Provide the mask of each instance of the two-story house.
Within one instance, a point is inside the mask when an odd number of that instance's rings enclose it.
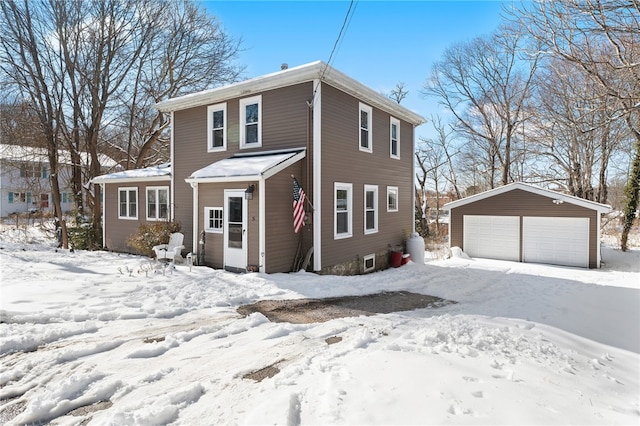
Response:
[[[145,220],[164,220],[160,199],[165,200],[167,216],[181,223],[187,251],[203,254],[206,265],[235,271],[256,270],[269,273],[297,270],[303,258],[311,259],[307,269],[324,273],[361,273],[386,267],[390,250],[405,243],[414,227],[414,128],[425,121],[422,117],[322,62],[314,62],[237,83],[160,102],[155,107],[171,114],[171,164],[168,169],[135,171],[99,177],[93,181],[104,185],[104,240],[108,249],[127,251],[126,239]],[[306,195],[304,224],[297,232],[294,228],[294,178]]]

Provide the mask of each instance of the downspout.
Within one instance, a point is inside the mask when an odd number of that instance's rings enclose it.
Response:
[[[170,131],[170,162],[171,166],[170,197],[171,197],[170,202],[171,207],[170,212],[171,221],[175,220],[175,176],[176,172],[175,167],[175,151],[174,128],[174,112],[172,111],[170,115],[171,124]]]
[[[415,233],[415,217],[416,203],[416,199],[415,195],[416,191],[415,178],[416,180],[415,167],[415,130],[416,126],[414,124],[412,127],[413,132],[412,133],[412,146],[411,155],[412,159],[411,166],[411,182],[413,183],[412,198],[412,206],[410,210],[411,216],[411,234]]]
[[[103,248],[107,248],[106,243],[106,225],[105,218],[106,220],[105,208],[105,204],[103,199],[102,206],[102,219],[101,217],[102,223],[102,234]],[[105,197],[106,192],[105,191],[105,185],[104,183],[100,183],[101,191],[101,197]]]
[[[313,271],[319,271],[322,269],[321,254],[321,234],[322,222],[321,213],[322,207],[321,162],[321,81],[318,79],[313,79],[314,90],[312,102],[313,108],[313,200],[314,207],[313,214]]]
[[[259,272],[266,273],[266,214],[265,210],[266,202],[266,180],[262,176],[258,182],[259,188],[258,198],[259,204]]]
[[[192,211],[193,215],[192,236],[192,256],[197,258],[198,252],[198,224],[199,226],[198,217],[198,183],[193,180],[190,184],[193,190],[193,207]]]

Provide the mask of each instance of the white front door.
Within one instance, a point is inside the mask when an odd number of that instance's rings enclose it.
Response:
[[[225,204],[224,225],[224,261],[225,269],[236,270],[246,270],[247,264],[247,203],[244,197],[244,190],[225,190]]]

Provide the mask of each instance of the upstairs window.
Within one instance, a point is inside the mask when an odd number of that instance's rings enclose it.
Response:
[[[378,232],[378,187],[374,185],[365,185],[364,188],[364,233],[369,234]]]
[[[208,107],[208,152],[222,151],[226,150],[227,130],[227,124],[226,103],[214,105]]]
[[[400,121],[392,117],[390,119],[390,158],[400,159]]]
[[[128,188],[118,188],[118,200],[119,208],[118,217],[121,219],[138,219],[137,205],[138,193],[138,189],[134,187]]]
[[[336,182],[334,185],[334,239],[338,239],[347,238],[352,236],[352,184],[348,183],[340,183]]]
[[[372,151],[372,109],[370,106],[360,103],[359,106],[359,117],[360,139],[359,150],[371,153]]]
[[[147,220],[153,220],[168,219],[168,195],[169,191],[168,187],[149,187],[147,190]]]
[[[261,102],[261,95],[240,100],[240,148],[247,148],[260,147],[262,144],[261,135],[262,137]]]

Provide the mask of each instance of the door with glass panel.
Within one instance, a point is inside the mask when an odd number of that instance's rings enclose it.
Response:
[[[224,264],[226,269],[236,270],[240,269],[245,271],[247,264],[247,231],[246,227],[247,221],[247,203],[244,197],[244,190],[225,190],[225,204],[224,225]]]

